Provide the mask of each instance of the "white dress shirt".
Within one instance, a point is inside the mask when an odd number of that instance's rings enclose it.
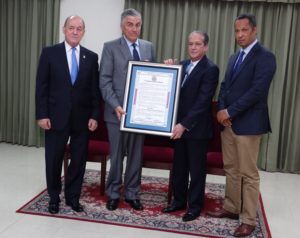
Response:
[[[65,46],[67,58],[69,69],[70,73],[71,72],[72,58],[72,48],[65,40]],[[79,60],[80,50],[80,46],[78,45],[74,48],[76,48],[75,55],[76,53],[77,64],[79,69]]]

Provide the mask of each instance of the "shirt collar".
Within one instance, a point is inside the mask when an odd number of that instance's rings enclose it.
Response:
[[[128,46],[128,47],[132,47],[132,44],[135,43],[137,47],[138,46],[139,48],[139,43],[138,39],[134,42],[129,41],[125,36],[124,34],[123,36],[124,38]]]
[[[65,40],[65,47],[67,52],[71,50],[73,47],[71,47]],[[73,48],[76,48],[77,52],[79,52],[80,47],[79,43],[76,47]]]
[[[191,67],[195,67],[201,59],[200,60],[194,61],[190,60],[190,62],[193,66]]]
[[[245,56],[249,53],[254,46],[258,41],[256,38],[255,41],[250,44],[249,46],[244,49],[240,49],[240,51],[244,51],[245,52]]]

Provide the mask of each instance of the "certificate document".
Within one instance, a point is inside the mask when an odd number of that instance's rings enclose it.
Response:
[[[176,121],[178,98],[180,89],[181,65],[168,65],[136,61],[130,61],[129,64],[125,91],[123,108],[126,112],[126,116],[122,116],[120,129],[123,131],[170,136]]]
[[[148,125],[164,127],[167,125],[169,104],[170,100],[170,95],[172,87],[173,74],[168,72],[158,72],[137,70],[136,77],[136,81],[134,93],[134,102],[133,102],[130,120],[131,123],[138,123],[142,125]]]

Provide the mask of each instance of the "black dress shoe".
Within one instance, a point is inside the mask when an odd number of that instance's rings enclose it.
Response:
[[[49,203],[48,209],[49,213],[53,214],[57,214],[59,211],[59,203]]]
[[[106,204],[106,208],[111,211],[116,210],[118,207],[119,199],[109,199]]]
[[[170,205],[162,209],[162,212],[165,213],[170,213],[175,212],[181,210],[185,210],[186,208],[186,206],[177,206],[173,204],[171,205]]]
[[[79,203],[80,202],[76,200],[75,202],[75,200],[73,201],[66,200],[66,205],[71,207],[72,209],[73,210],[77,212],[82,212],[84,211],[83,206]]]
[[[200,213],[186,212],[188,213],[185,213],[182,219],[184,222],[192,221],[196,219],[198,216],[199,218]]]
[[[134,200],[125,199],[125,203],[126,201],[129,205],[130,204],[131,207],[136,210],[143,210],[143,207],[139,199],[132,199]]]

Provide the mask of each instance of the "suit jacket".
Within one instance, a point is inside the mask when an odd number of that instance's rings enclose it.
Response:
[[[42,51],[37,71],[36,90],[36,119],[50,118],[52,129],[61,129],[65,127],[69,121],[70,117],[74,114],[73,121],[77,129],[88,129],[88,120],[92,118],[98,121],[99,113],[100,94],[98,82],[98,55],[95,53],[81,46],[80,47],[79,71],[76,82],[72,86],[71,79],[64,42],[53,46],[45,47]]]
[[[229,114],[232,120],[232,130],[239,135],[253,135],[266,133],[271,131],[268,110],[267,100],[269,88],[276,69],[276,62],[274,54],[265,48],[259,43],[257,43],[246,56],[237,72],[231,77],[234,64],[238,56],[238,52],[230,57],[225,77],[221,85],[218,102],[219,110],[227,108]]]
[[[105,104],[104,120],[108,122],[119,123],[114,110],[117,106],[123,107],[123,101],[125,90],[126,81],[128,66],[128,62],[133,59],[130,50],[124,37],[108,42],[104,43],[101,60],[100,67],[100,87]],[[149,61],[151,62],[155,61],[154,50],[152,43],[144,40],[138,39],[139,43],[140,57],[141,61]]]
[[[199,139],[208,139],[213,136],[213,132],[212,128],[213,124],[211,107],[212,103],[212,99],[214,95],[218,83],[219,71],[217,66],[205,56],[204,56],[193,69],[180,91],[180,96],[179,100],[177,122],[182,124],[187,129],[182,136],[182,138]],[[182,61],[183,67],[183,71],[184,73],[186,68],[189,64],[190,60]],[[182,75],[182,79],[185,77]]]

